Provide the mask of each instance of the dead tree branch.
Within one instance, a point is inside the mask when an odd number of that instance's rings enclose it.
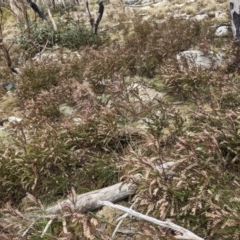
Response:
[[[50,9],[49,8],[47,9],[49,17],[52,23],[54,31],[56,32],[57,30],[57,26],[52,16]]]
[[[103,15],[104,11],[104,6],[102,2],[97,3],[99,4],[99,8],[97,18],[97,20],[95,21],[91,14],[89,9],[89,5],[88,0],[84,0],[84,1],[86,8],[87,13],[92,29],[93,33],[96,34],[97,34],[98,28],[99,25]]]
[[[10,48],[7,48],[3,41],[3,35],[2,30],[3,32],[2,27],[3,23],[2,18],[3,20],[3,15],[1,7],[0,8],[0,16],[1,14],[0,19],[0,48],[2,51],[6,60],[7,64],[7,65],[12,72],[18,74],[17,70],[12,67],[12,61],[10,56],[9,51]]]
[[[99,199],[101,201],[116,202],[127,198],[135,193],[137,189],[137,185],[133,182],[137,182],[141,175],[136,174],[132,182],[121,182],[116,184],[109,187],[78,195],[74,194],[67,199],[56,204],[45,209],[44,210],[41,204],[41,209],[36,209],[26,213],[21,213],[17,210],[12,209],[12,208],[9,204],[8,208],[15,214],[9,216],[9,215],[4,216],[0,218],[0,227],[7,228],[17,222],[20,216],[21,219],[27,220],[23,224],[26,224],[27,221],[28,226],[21,236],[25,236],[30,229],[31,229],[33,225],[42,219],[54,219],[66,217],[71,216],[73,212],[77,212],[86,213],[84,212],[95,210],[101,207],[103,205],[98,203]],[[28,198],[35,202],[39,202],[39,200],[35,199],[31,194],[27,194]],[[48,225],[44,228],[47,229]],[[51,224],[51,221],[48,222]]]
[[[101,207],[102,206],[98,202],[100,199],[112,202],[116,202],[120,200],[124,199],[135,193],[137,187],[136,184],[130,183],[117,183],[115,185],[101,189],[86,193],[79,195],[76,196],[76,198],[75,203],[74,203],[68,199],[61,202],[60,205],[63,209],[65,205],[69,208],[83,212],[85,212],[97,209]],[[58,204],[46,208],[46,213],[48,214],[57,214],[60,209]]]
[[[204,239],[196,235],[190,231],[173,223],[169,221],[161,221],[152,217],[147,216],[137,212],[131,209],[124,207],[120,205],[114,204],[110,202],[104,201],[98,201],[98,205],[99,204],[106,206],[109,206],[116,209],[123,211],[135,217],[142,219],[160,226],[166,228],[170,228],[178,232],[182,233],[182,236],[175,236],[176,239],[185,239],[200,240],[204,240]]]

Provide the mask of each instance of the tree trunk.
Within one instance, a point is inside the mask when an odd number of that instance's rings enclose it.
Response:
[[[234,38],[236,39],[240,39],[240,8],[239,10],[240,6],[240,0],[230,0],[230,5],[231,21],[232,29]]]

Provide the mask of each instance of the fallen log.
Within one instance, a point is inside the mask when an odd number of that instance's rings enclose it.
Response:
[[[6,230],[12,226],[16,225],[20,226],[21,224],[21,229],[26,229],[21,234],[22,237],[26,235],[31,228],[41,219],[50,219],[49,224],[50,225],[53,219],[57,219],[60,218],[61,220],[65,217],[71,216],[72,211],[79,212],[83,213],[95,210],[103,206],[97,202],[102,201],[117,202],[126,198],[132,195],[136,192],[137,186],[135,182],[142,174],[136,174],[131,182],[121,182],[114,185],[90,192],[78,195],[72,189],[73,194],[68,199],[61,201],[54,205],[44,208],[40,202],[41,208],[42,209],[34,209],[25,213],[20,212],[18,209],[13,209],[8,203],[7,206],[6,213],[0,219],[0,230],[5,229]],[[27,197],[38,205],[39,201],[32,195],[27,193]]]
[[[121,182],[116,184],[109,187],[78,195],[77,195],[75,200],[73,201],[69,199],[67,199],[59,203],[49,207],[45,208],[46,214],[52,214],[54,215],[58,213],[61,209],[62,208],[66,207],[70,208],[74,211],[79,211],[83,213],[89,211],[95,210],[101,207],[102,205],[98,203],[98,201],[102,201],[117,202],[126,198],[134,194],[137,188],[137,186],[135,183],[131,182],[125,183],[127,182]]]

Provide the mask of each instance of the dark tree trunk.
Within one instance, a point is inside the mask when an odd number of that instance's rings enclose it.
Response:
[[[240,39],[240,8],[239,10],[240,6],[240,0],[230,0],[230,6],[231,20],[231,24],[234,38],[236,39]]]

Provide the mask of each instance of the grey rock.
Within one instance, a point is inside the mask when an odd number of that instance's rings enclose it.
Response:
[[[9,122],[14,123],[18,123],[22,121],[22,119],[17,117],[11,116],[9,116],[8,119]]]
[[[228,34],[228,27],[226,26],[220,26],[220,28],[219,26],[215,32],[215,36],[221,37],[229,35]]]
[[[212,68],[216,68],[220,66],[222,62],[223,58],[223,54],[219,53],[220,54],[214,54],[213,52],[203,53],[202,51],[196,50],[190,50],[179,53],[176,57],[178,62],[181,70],[185,70],[186,66],[188,68],[198,67],[196,68],[208,68],[206,69]]]
[[[136,3],[140,0],[124,0],[124,3],[127,4],[131,5]]]
[[[68,116],[72,115],[74,113],[74,109],[70,106],[67,104],[62,104],[59,106],[59,110],[63,115]]]
[[[15,89],[15,87],[13,83],[5,82],[7,83],[1,83],[1,85],[3,88],[4,89],[7,91],[9,91],[13,92]]]
[[[204,20],[204,19],[208,18],[208,14],[200,14],[195,16],[191,19],[198,21]]]

